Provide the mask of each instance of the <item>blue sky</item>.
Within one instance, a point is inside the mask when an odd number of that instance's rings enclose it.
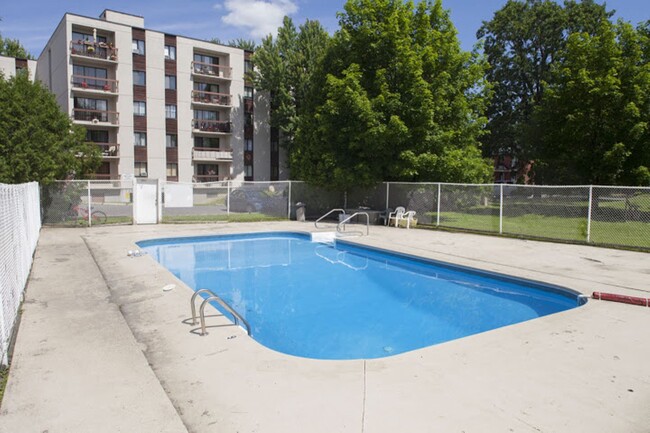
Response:
[[[307,18],[319,20],[331,34],[338,28],[336,14],[343,9],[344,0],[173,0],[139,1],[115,0],[104,3],[93,1],[86,2],[62,0],[28,0],[24,1],[4,0],[0,10],[0,32],[3,37],[18,39],[36,58],[58,23],[66,12],[93,17],[97,17],[106,8],[144,16],[146,28],[201,39],[217,37],[225,42],[234,38],[256,39],[275,30],[285,14],[290,15],[298,25]],[[458,30],[463,49],[471,49],[476,40],[475,35],[483,20],[489,20],[495,11],[505,4],[506,0],[443,0],[444,8],[451,10],[452,19]],[[650,19],[650,0],[609,0],[606,7],[617,10],[616,16],[634,24]]]

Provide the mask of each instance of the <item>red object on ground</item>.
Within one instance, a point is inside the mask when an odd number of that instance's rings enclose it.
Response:
[[[650,298],[645,298],[621,295],[609,293],[597,292],[593,292],[592,297],[595,299],[609,301],[617,302],[648,307],[650,307]]]

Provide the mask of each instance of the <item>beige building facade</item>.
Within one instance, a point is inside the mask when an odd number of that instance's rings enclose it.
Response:
[[[268,96],[263,92],[256,92],[244,74],[252,68],[251,53],[241,49],[152,30],[144,28],[144,18],[106,9],[98,19],[66,13],[37,60],[36,75],[55,95],[60,106],[74,121],[87,129],[87,139],[102,148],[103,164],[94,176],[98,179],[129,179],[133,177],[160,179],[183,182],[207,182],[229,180],[282,180],[288,178],[284,156],[278,145],[277,133],[270,129]]]

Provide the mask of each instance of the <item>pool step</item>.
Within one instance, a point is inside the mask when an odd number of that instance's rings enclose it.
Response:
[[[335,232],[315,232],[313,233],[312,234],[312,239],[311,237],[312,242],[325,243],[333,243],[334,241],[337,237],[337,233]]]

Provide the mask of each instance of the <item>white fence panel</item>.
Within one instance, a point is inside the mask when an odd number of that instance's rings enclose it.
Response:
[[[19,307],[30,270],[34,251],[37,244],[41,225],[39,187],[36,182],[26,184],[16,185],[0,184],[0,299],[1,303],[0,316],[0,361],[3,365],[7,363],[8,350]]]

